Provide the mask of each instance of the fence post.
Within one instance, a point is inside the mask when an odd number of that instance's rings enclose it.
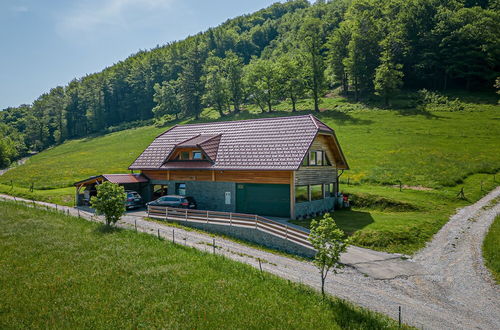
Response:
[[[230,226],[232,226],[232,212],[230,212],[230,220],[229,218],[230,222]]]
[[[165,213],[166,211],[165,216],[165,220],[168,220],[168,207],[166,207],[166,209]]]
[[[257,229],[257,215],[255,215],[255,229]]]
[[[188,219],[188,210],[186,207],[185,212],[185,220],[187,223]]]
[[[215,242],[215,238],[213,238],[213,254],[215,254],[215,246],[216,248]]]
[[[150,207],[151,206],[147,205],[147,211],[148,219],[150,216]]]
[[[209,221],[209,212],[207,209],[206,220],[207,225]]]
[[[160,230],[158,227],[158,239],[160,239]]]
[[[401,316],[401,306],[399,306],[399,320],[398,325],[399,323],[399,328],[401,328],[402,319]]]
[[[175,245],[175,229],[172,229],[172,241]]]
[[[135,230],[137,233],[137,219],[134,219]]]

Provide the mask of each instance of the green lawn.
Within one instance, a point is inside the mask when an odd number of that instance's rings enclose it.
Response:
[[[485,265],[489,268],[497,284],[500,284],[500,216],[497,216],[495,219],[488,232],[483,243],[483,256],[485,261]]]
[[[459,112],[434,111],[424,112],[408,106],[411,100],[408,95],[393,101],[395,108],[385,109],[374,104],[353,103],[342,97],[324,98],[321,107],[324,111],[315,115],[335,129],[351,168],[341,176],[341,189],[352,194],[360,201],[371,201],[348,212],[337,212],[335,217],[344,229],[352,235],[355,244],[387,251],[412,253],[422,246],[446,221],[456,208],[475,201],[498,184],[492,176],[500,170],[500,154],[497,149],[500,138],[499,112],[500,107],[492,95],[474,94],[458,94],[466,104],[466,110]],[[0,192],[8,193],[12,181],[14,188],[11,193],[25,196],[27,190],[33,181],[36,190],[28,195],[38,199],[56,201],[71,206],[73,202],[73,191],[68,188],[72,183],[90,176],[104,173],[123,172],[154,138],[169,127],[159,128],[150,126],[118,132],[94,138],[70,141],[34,156],[26,164],[13,169],[0,177]],[[227,115],[223,120],[258,118],[264,116],[281,116],[294,115],[289,111],[284,110],[291,108],[286,102],[277,106],[275,112],[262,114],[256,107],[249,107],[237,115]],[[432,191],[405,190],[401,193],[391,186],[400,182],[404,185],[430,187]],[[206,108],[199,122],[219,120],[217,112]],[[297,114],[311,113],[311,100],[299,101]],[[468,201],[457,200],[456,195],[463,186]],[[182,120],[177,123],[195,122],[192,120]]]
[[[397,322],[334,298],[323,301],[318,293],[306,287],[266,274],[262,278],[258,271],[250,266],[158,239],[149,235],[126,230],[107,232],[98,224],[48,211],[30,208],[0,201],[0,328],[190,328],[258,329],[262,328],[357,329],[397,328]]]
[[[463,184],[455,187],[447,187],[425,191],[406,189],[400,191],[398,187],[374,185],[357,185],[343,186],[343,191],[349,194],[353,205],[351,209],[338,210],[333,213],[333,217],[338,224],[351,238],[353,244],[369,248],[385,251],[412,254],[424,246],[427,241],[445,224],[449,217],[457,208],[465,206],[479,199],[499,184],[495,177],[490,174],[475,174],[464,180]],[[457,199],[457,194],[463,186],[467,200]],[[309,226],[311,219],[292,221],[305,227]]]

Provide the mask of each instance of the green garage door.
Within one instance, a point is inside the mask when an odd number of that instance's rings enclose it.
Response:
[[[247,184],[237,183],[236,206],[236,212],[262,215],[282,217],[290,217],[290,186],[285,184]]]

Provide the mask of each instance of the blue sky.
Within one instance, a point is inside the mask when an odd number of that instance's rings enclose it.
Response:
[[[0,109],[25,103],[29,104],[41,94],[48,91],[53,87],[66,84],[71,80],[89,73],[97,72],[125,58],[141,49],[149,49],[170,41],[183,39],[187,36],[217,25],[229,18],[256,11],[278,1],[275,0],[90,0],[0,0]]]

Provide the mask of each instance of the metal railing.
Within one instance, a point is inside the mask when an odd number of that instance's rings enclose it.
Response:
[[[305,231],[300,230],[272,220],[256,215],[229,212],[225,212],[176,208],[160,206],[148,206],[148,217],[169,220],[185,222],[191,222],[231,226],[258,230],[269,234],[292,242],[311,249],[315,249],[308,240],[309,234]]]

